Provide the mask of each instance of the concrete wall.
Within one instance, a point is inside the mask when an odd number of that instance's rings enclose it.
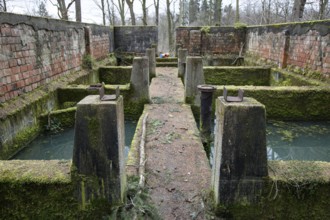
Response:
[[[268,61],[275,63],[282,67],[286,67],[287,65],[291,65],[295,67],[298,67],[305,72],[310,71],[317,71],[323,74],[325,78],[330,79],[330,32],[329,30],[330,20],[324,21],[286,24],[250,27],[247,29],[246,48],[246,52],[252,55],[263,58]]]
[[[109,52],[113,51],[113,32],[109,27],[43,18],[12,14],[8,13],[0,13],[0,103],[14,98],[22,94],[33,90],[70,72],[80,70],[84,54],[89,53],[96,59],[104,58]]]
[[[176,29],[176,44],[183,48],[188,48],[188,54],[192,56],[196,56],[209,54],[224,55],[233,54],[238,55],[240,50],[241,45],[245,40],[245,28],[223,27],[209,27],[205,28],[201,27],[180,27]]]
[[[147,48],[151,48],[153,45],[157,45],[158,39],[158,30],[157,26],[115,26],[114,29],[114,39],[115,51],[122,52],[132,52],[136,53],[143,54],[145,53]]]

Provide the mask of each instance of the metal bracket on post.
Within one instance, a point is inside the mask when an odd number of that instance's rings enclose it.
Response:
[[[236,97],[232,96],[228,96],[227,94],[227,90],[224,86],[223,91],[223,96],[225,100],[225,101],[230,102],[242,102],[243,100],[244,94],[244,90],[240,89],[238,91],[238,96]]]
[[[101,83],[90,85],[91,86],[87,88],[90,90],[99,90],[99,94],[101,102],[102,101],[108,101],[117,100],[117,99],[120,95],[120,93],[119,86],[117,86],[115,94],[110,95],[106,95],[105,92],[105,85],[103,81],[101,85]]]

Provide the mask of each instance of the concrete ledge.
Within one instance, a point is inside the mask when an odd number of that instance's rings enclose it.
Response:
[[[8,182],[33,183],[42,183],[46,184],[57,183],[70,183],[71,179],[70,175],[71,161],[69,160],[12,160],[6,161],[4,160],[0,161],[0,183]]]

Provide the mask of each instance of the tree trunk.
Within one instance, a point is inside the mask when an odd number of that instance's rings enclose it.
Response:
[[[239,23],[240,22],[239,7],[239,0],[236,0],[236,10],[235,23]]]
[[[107,6],[107,11],[109,23],[109,25],[114,25],[112,17],[112,13],[111,12],[109,0],[106,0]]]
[[[147,25],[147,11],[146,4],[146,0],[142,0],[142,5],[143,15],[142,22],[143,20],[143,25]]]
[[[157,27],[159,24],[159,0],[154,0],[155,12],[155,23]]]
[[[131,23],[133,26],[136,25],[136,22],[134,10],[133,6],[134,0],[126,0],[126,2],[129,8],[130,12],[131,19]]]
[[[124,27],[125,23],[125,0],[118,0],[119,10],[121,21],[121,22]]]
[[[216,0],[215,3],[214,18],[214,19],[216,23],[216,25],[221,26],[222,14],[222,0]]]
[[[75,4],[76,16],[76,20],[77,22],[81,22],[82,21],[81,18],[81,0],[75,0]]]
[[[173,47],[173,42],[172,27],[172,23],[170,7],[170,0],[166,0],[166,10],[168,26],[168,38],[169,50],[172,51]]]
[[[303,17],[304,9],[306,2],[306,0],[294,0],[294,4],[292,14],[292,21],[298,21]]]
[[[328,0],[319,0],[319,20],[323,20],[324,18],[325,9],[326,9],[328,4]]]

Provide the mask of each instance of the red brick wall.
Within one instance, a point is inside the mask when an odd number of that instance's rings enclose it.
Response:
[[[88,44],[93,58],[100,59],[106,57],[113,48],[111,43],[113,31],[108,27],[56,20],[4,13],[0,13],[0,103],[7,101],[16,97],[23,93],[31,91],[61,76],[73,71],[77,71],[81,69],[83,55],[88,52],[86,48]],[[87,40],[84,27],[89,26],[90,33],[89,42],[85,41]]]
[[[306,71],[317,71],[323,74],[324,78],[330,79],[330,34],[329,30],[330,20],[321,22],[290,24],[271,26],[249,27],[247,31],[246,52],[252,55],[263,58],[277,64],[281,67],[286,67],[286,65],[290,65],[294,67],[298,67],[302,72]]]
[[[232,27],[210,27],[210,29],[206,31],[202,31],[203,27],[180,27],[176,29],[176,41],[177,45],[180,44],[182,48],[187,48],[189,55],[193,55],[195,56],[207,54],[234,55],[238,55],[241,47],[241,43],[244,43],[245,39],[245,28],[236,29]]]

